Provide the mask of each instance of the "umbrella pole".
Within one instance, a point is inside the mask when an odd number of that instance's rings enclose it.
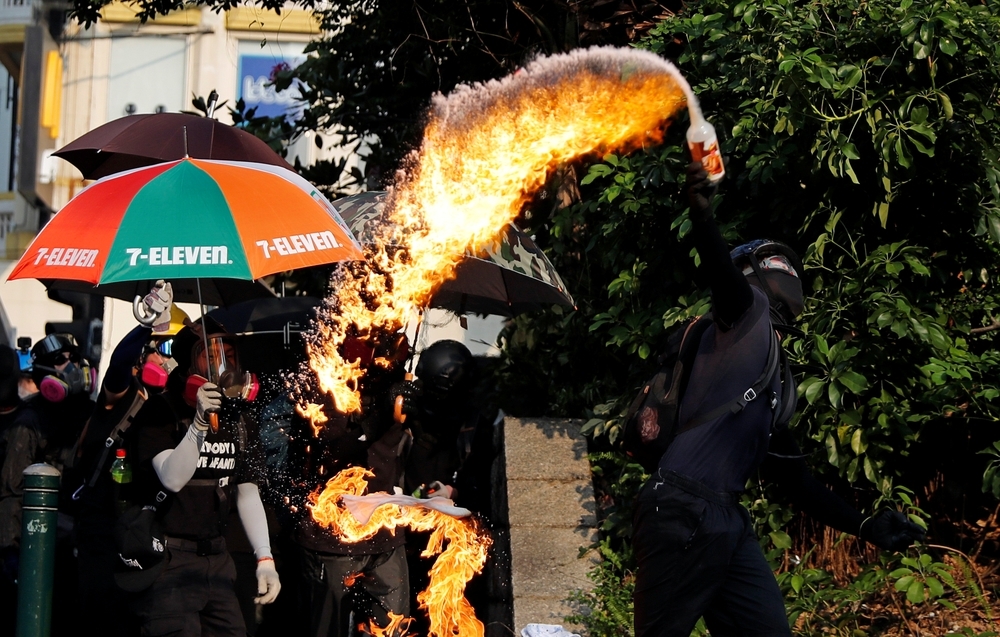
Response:
[[[206,357],[206,372],[208,375],[208,380],[212,382],[217,382],[212,377],[211,353],[208,346],[206,317],[205,308],[202,297],[202,292],[200,284],[200,279],[196,279],[196,285],[197,289],[199,306],[202,318],[202,336]]]
[[[424,308],[420,308],[418,311],[417,323],[416,323],[412,349],[415,351],[418,345],[419,335],[424,313]],[[411,356],[408,363],[409,367],[407,374],[407,380],[411,380],[414,364],[415,357]]]
[[[206,371],[209,382],[218,383],[217,379],[212,378],[212,374],[211,353],[208,345],[207,332],[207,318],[203,301],[200,280],[196,278],[196,285],[201,316],[202,330],[201,330],[206,359]],[[209,413],[210,426],[213,433],[218,432],[218,414],[214,412]],[[185,129],[185,141],[186,139],[186,127]]]

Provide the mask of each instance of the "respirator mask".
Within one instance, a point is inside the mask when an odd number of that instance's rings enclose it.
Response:
[[[80,364],[70,362],[61,370],[36,364],[33,369],[48,372],[39,385],[39,390],[43,397],[50,402],[58,403],[75,394],[89,394],[96,384],[97,378],[96,370],[89,365],[86,360],[82,360]]]
[[[250,402],[256,399],[260,389],[260,385],[255,374],[242,370],[234,338],[229,335],[217,335],[208,335],[207,340],[201,338],[194,346],[192,352],[192,373],[187,380],[185,390],[185,400],[190,404],[195,404],[198,387],[209,381],[217,384],[225,397]]]
[[[32,369],[34,374],[41,372],[45,374],[38,383],[39,390],[46,401],[58,403],[75,394],[90,393],[97,383],[97,372],[87,361],[78,357],[75,353],[76,349],[75,342],[67,335],[49,334],[32,348],[31,352],[33,359]]]
[[[145,386],[155,389],[161,389],[165,388],[170,373],[178,366],[172,355],[172,339],[155,341],[146,346],[142,357],[143,363],[139,373],[140,380]],[[155,356],[160,362],[151,360]]]

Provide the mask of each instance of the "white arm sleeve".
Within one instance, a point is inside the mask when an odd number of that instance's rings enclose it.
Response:
[[[257,485],[252,483],[240,483],[238,487],[237,507],[247,537],[258,560],[267,557],[272,557],[266,516]]]
[[[176,448],[163,450],[152,459],[153,467],[160,481],[167,490],[175,493],[181,490],[193,476],[196,469],[202,444],[205,436],[204,432],[199,432],[193,425],[188,428],[185,436]]]

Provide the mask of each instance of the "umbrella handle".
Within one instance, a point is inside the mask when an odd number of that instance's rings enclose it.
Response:
[[[404,399],[403,395],[397,395],[394,401],[394,419],[397,423],[404,424],[407,418],[407,414],[403,413]],[[414,379],[414,375],[408,371],[405,375],[405,380],[410,381]]]
[[[142,296],[136,294],[133,304],[133,314],[136,320],[141,324],[150,328],[154,323],[157,317],[157,313],[154,312],[150,315],[145,315],[144,310],[145,306],[142,302]]]

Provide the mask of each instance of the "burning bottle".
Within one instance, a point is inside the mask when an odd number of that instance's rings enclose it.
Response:
[[[702,162],[711,182],[717,182],[724,177],[725,171],[715,129],[704,117],[697,101],[692,97],[689,101],[690,124],[686,134],[687,141],[693,160]]]

